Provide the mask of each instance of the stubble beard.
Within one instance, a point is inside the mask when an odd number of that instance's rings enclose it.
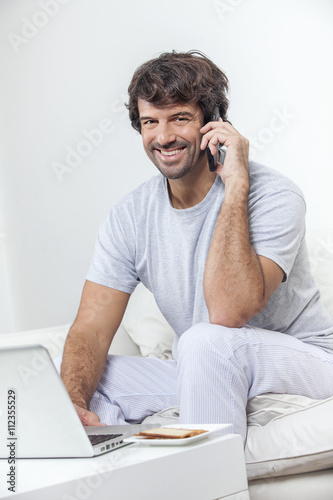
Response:
[[[198,165],[202,162],[202,160],[206,154],[206,152],[201,150],[196,158],[194,154],[189,154],[185,160],[185,162],[182,166],[177,168],[178,161],[171,162],[167,165],[163,165],[160,160],[160,159],[155,156],[154,149],[156,148],[149,148],[146,152],[149,158],[164,177],[171,180],[179,179],[187,175],[196,169]]]

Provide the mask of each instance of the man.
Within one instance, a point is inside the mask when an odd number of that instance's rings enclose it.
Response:
[[[248,398],[264,392],[293,393],[319,399],[333,396],[333,321],[321,304],[318,291],[310,274],[305,241],[305,205],[301,191],[287,178],[248,159],[249,143],[227,120],[227,78],[209,59],[197,52],[181,53],[171,52],[149,61],[136,70],[129,88],[129,113],[133,127],[141,133],[145,151],[160,173],[125,197],[114,206],[101,228],[76,319],[69,333],[64,350],[61,375],[82,422],[87,425],[130,423],[139,422],[152,413],[179,404],[181,423],[233,423],[233,431],[246,438],[246,405]],[[176,333],[173,349],[174,360],[168,361],[149,358],[133,358],[107,355],[110,344],[123,316],[130,295],[140,281],[153,292],[157,303]],[[225,146],[215,172],[209,171],[206,147],[215,155],[219,143]],[[217,106],[221,117],[218,121],[210,121]]]

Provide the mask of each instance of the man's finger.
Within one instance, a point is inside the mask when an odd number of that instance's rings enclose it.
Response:
[[[74,406],[83,425],[86,426],[105,426],[106,424],[100,422],[100,419],[98,415],[75,404],[74,405]]]

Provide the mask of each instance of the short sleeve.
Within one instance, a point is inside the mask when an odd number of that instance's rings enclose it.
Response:
[[[108,217],[104,222],[99,229],[97,239],[93,256],[87,276],[87,280],[131,294],[134,290],[139,281],[135,268],[133,228],[130,220],[124,220],[120,223],[115,209],[112,209]]]
[[[304,199],[300,193],[289,190],[282,190],[274,192],[267,193],[255,201],[249,208],[249,223],[250,239],[256,254],[266,257],[272,260],[281,267],[285,274],[284,281],[286,280],[292,268],[302,240],[305,233],[305,216],[306,208]]]

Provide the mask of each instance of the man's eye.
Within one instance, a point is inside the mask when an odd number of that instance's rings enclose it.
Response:
[[[177,117],[176,120],[178,122],[183,122],[183,123],[188,121],[189,119],[185,117]]]

